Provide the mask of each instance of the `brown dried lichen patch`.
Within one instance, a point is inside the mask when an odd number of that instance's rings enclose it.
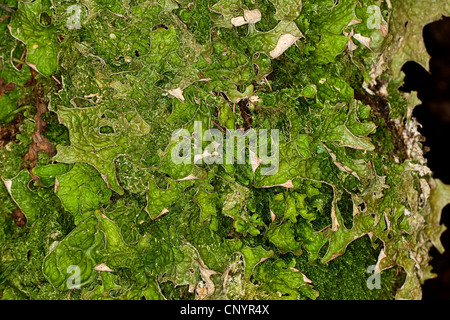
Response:
[[[19,132],[19,130],[18,126],[22,121],[22,117],[20,116],[13,121],[6,126],[2,127],[0,127],[0,148],[2,148],[9,144],[11,142],[17,142],[16,136]]]
[[[391,109],[390,111],[389,101],[384,97],[380,95],[372,95],[354,90],[355,98],[356,99],[367,105],[371,107],[373,114],[379,119],[383,119],[386,127],[388,131],[392,134],[393,138],[392,140],[395,144],[396,156],[400,158],[400,160],[405,160],[407,157],[406,146],[402,134],[402,128],[396,124],[394,120],[390,116]]]
[[[13,211],[13,218],[16,225],[20,227],[24,227],[26,224],[27,223],[27,219],[24,213],[18,208]]]
[[[42,133],[47,131],[47,124],[41,117],[48,111],[47,104],[42,101],[39,97],[38,89],[36,83],[34,76],[34,72],[32,69],[32,83],[34,86],[36,113],[34,119],[36,124],[35,129],[32,135],[33,142],[30,144],[28,152],[25,155],[23,159],[23,167],[30,170],[34,168],[38,160],[38,153],[43,151],[50,157],[56,153],[56,149],[50,142]],[[36,182],[39,182],[39,178],[29,173]]]
[[[6,83],[5,84],[4,79],[0,78],[0,99],[5,92],[9,91],[13,91],[15,88],[16,87],[14,83]]]
[[[38,160],[38,152],[44,151],[48,156],[52,156],[56,153],[56,149],[50,142],[42,133],[46,131],[46,124],[41,118],[44,113],[47,112],[47,105],[39,101],[36,106],[37,110],[36,114],[34,118],[36,125],[35,129],[32,135],[33,141],[30,145],[28,153],[24,157],[23,165],[25,168],[32,169],[36,164]]]

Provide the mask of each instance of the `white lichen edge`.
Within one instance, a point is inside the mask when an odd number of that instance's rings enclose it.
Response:
[[[110,268],[104,263],[101,263],[97,265],[92,269],[94,270],[104,272],[111,272],[115,271]]]
[[[276,47],[272,50],[269,53],[272,59],[274,59],[278,57],[298,40],[302,37],[297,37],[292,35],[292,34],[287,33],[280,36],[277,43]]]
[[[183,102],[185,101],[185,99],[183,95],[183,91],[179,86],[178,88],[167,90],[168,93],[178,99]]]
[[[244,15],[242,16],[232,18],[230,21],[232,25],[237,27],[240,26],[247,24],[253,24],[259,22],[261,19],[261,12],[257,9],[252,10],[248,10],[244,9]]]

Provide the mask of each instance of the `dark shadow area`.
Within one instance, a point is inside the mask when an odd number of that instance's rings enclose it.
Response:
[[[414,115],[423,126],[419,131],[426,137],[425,146],[430,149],[425,155],[429,166],[435,177],[450,185],[450,52],[450,18],[448,17],[426,26],[423,33],[427,49],[431,57],[429,73],[416,63],[408,63],[402,68],[406,75],[402,90],[408,92],[412,90],[417,91],[422,104],[414,109]],[[433,272],[439,276],[424,283],[423,290],[423,300],[450,299],[450,231],[445,231],[440,239],[447,251],[441,255],[435,248],[431,249]],[[443,210],[441,222],[450,228],[450,205]]]

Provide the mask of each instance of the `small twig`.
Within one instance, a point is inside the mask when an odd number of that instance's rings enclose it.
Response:
[[[20,69],[23,67],[19,68],[20,65],[24,66],[22,65],[27,65],[27,63],[26,62],[16,58],[12,57],[12,61],[17,63],[20,64],[15,66],[18,70],[22,70]]]
[[[26,65],[26,62],[23,61],[16,58],[12,57],[12,61],[13,61],[20,64]]]
[[[61,83],[54,75],[50,76],[60,85],[61,85]],[[98,94],[94,94],[94,96],[98,97]]]
[[[268,86],[269,86],[270,90],[271,92],[272,90],[272,88],[269,82],[266,77],[264,79]]]
[[[222,133],[224,133],[227,131],[223,128],[217,123],[213,120],[212,119],[210,120],[212,124],[216,126]]]
[[[11,9],[11,8],[4,5],[5,4],[0,4],[0,8],[6,11],[11,13],[12,11],[13,13],[13,9]]]
[[[5,20],[11,17],[12,16],[8,15],[6,16],[0,17],[0,23],[4,20]]]
[[[22,53],[20,59],[21,61],[25,61],[26,54],[27,52],[26,48],[25,48]]]

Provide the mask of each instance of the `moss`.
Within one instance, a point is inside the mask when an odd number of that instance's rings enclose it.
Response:
[[[380,282],[380,287],[370,289],[370,284],[376,283],[368,277],[375,275],[373,271],[367,272],[368,268],[376,264],[380,249],[374,249],[368,236],[365,236],[350,243],[346,250],[345,254],[325,264],[317,263],[310,265],[305,255],[296,258],[296,268],[302,271],[312,282],[319,293],[318,299],[325,300],[390,300],[394,298],[396,293],[396,288],[403,283],[405,277],[401,275],[401,270],[389,269],[381,272],[379,276]]]

